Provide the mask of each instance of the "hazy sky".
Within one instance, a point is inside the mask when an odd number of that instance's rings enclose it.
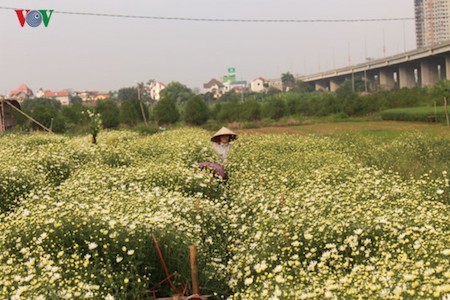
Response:
[[[415,49],[415,29],[413,20],[398,21],[345,23],[256,23],[200,22],[90,16],[66,14],[60,12],[78,12],[142,16],[224,19],[295,19],[299,20],[332,19],[414,18],[414,0],[136,0],[125,1],[111,0],[66,0],[60,1],[36,0],[32,1],[2,0],[0,4],[0,95],[25,83],[35,91],[39,88],[58,90],[69,88],[76,90],[113,90],[134,85],[138,82],[153,79],[166,83],[177,80],[191,88],[200,87],[212,78],[220,78],[227,73],[227,67],[235,67],[237,78],[249,81],[260,76],[266,78],[279,78],[281,73],[290,72],[296,75],[304,75],[364,62],[366,57],[379,58]],[[22,9],[54,9],[48,27],[21,27],[15,12],[7,7]]]

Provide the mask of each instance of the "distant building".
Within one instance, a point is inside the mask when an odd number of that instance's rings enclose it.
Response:
[[[283,85],[281,80],[279,79],[271,79],[273,80],[268,80],[268,84],[269,88],[274,88],[279,90],[283,90]]]
[[[267,90],[269,86],[269,81],[261,77],[255,79],[250,82],[250,90],[254,92],[263,92]]]
[[[25,84],[21,84],[16,90],[13,90],[9,92],[7,98],[14,100],[16,100],[20,103],[29,98],[33,98],[34,95],[32,90]]]
[[[70,91],[45,91],[43,97],[41,98],[53,99],[58,100],[61,104],[62,105],[69,105],[72,97]]]
[[[225,86],[223,83],[216,79],[212,79],[207,83],[203,84],[203,93],[210,93],[214,96],[213,97],[217,99],[221,97],[225,91]]]
[[[425,47],[450,40],[450,0],[414,0],[415,8],[416,41],[417,48]]]
[[[148,88],[151,100],[159,101],[160,99],[160,93],[164,88],[165,90],[166,85],[160,82],[156,81],[152,81]]]
[[[106,100],[112,97],[110,96],[109,92],[97,92],[97,93],[94,98],[95,101],[99,101]]]
[[[248,85],[247,81],[232,81],[234,82],[229,82],[225,84],[227,92],[228,91],[234,90],[237,91],[242,92],[248,90]]]
[[[74,93],[76,95],[74,96],[78,96],[83,102],[91,102],[95,101],[95,98],[97,94],[97,92],[93,91],[78,91]]]

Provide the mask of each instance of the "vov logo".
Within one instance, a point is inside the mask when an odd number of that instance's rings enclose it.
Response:
[[[37,27],[41,25],[43,23],[45,27],[47,27],[49,23],[51,17],[54,10],[15,10],[21,27],[24,27],[25,23],[25,22],[31,27]]]

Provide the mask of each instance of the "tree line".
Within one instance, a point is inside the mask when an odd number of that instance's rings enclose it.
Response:
[[[264,119],[278,120],[284,117],[295,116],[323,116],[336,115],[342,118],[376,114],[386,109],[408,107],[442,105],[443,98],[450,94],[450,82],[445,80],[432,87],[420,88],[406,88],[366,93],[361,92],[364,82],[346,82],[334,92],[315,91],[306,83],[289,79],[288,83],[283,81],[283,91],[271,88],[264,93],[229,91],[216,100],[211,93],[195,94],[191,89],[179,82],[171,82],[160,94],[160,100],[155,102],[135,87],[121,88],[112,99],[97,101],[94,106],[85,106],[80,99],[75,97],[70,105],[62,106],[59,101],[51,99],[26,99],[22,104],[22,110],[55,132],[81,133],[86,131],[87,117],[83,112],[90,110],[101,115],[103,128],[111,128],[145,126],[165,126],[179,122],[184,122],[190,125],[204,125],[209,119],[223,123],[234,122],[258,121]],[[17,127],[22,130],[38,129],[38,127],[23,116],[16,113]]]

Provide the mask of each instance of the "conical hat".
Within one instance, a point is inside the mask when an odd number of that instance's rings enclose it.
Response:
[[[230,135],[230,141],[232,141],[236,139],[237,138],[237,134],[231,130],[225,127],[222,127],[220,130],[215,133],[211,139],[212,142],[218,142],[220,138],[220,136],[225,135]]]

